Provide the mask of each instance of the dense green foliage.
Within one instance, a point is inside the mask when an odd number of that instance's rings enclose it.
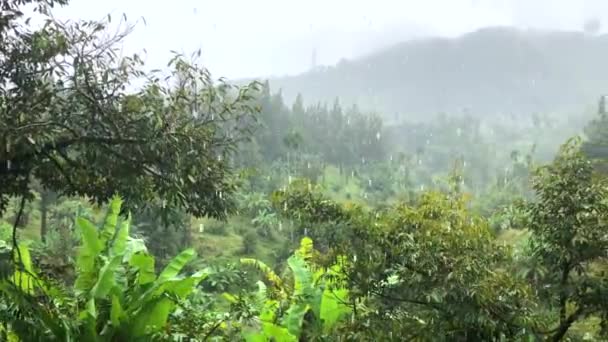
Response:
[[[608,128],[603,98],[598,116],[588,124],[585,138],[564,139],[582,132],[584,118],[575,122],[556,116],[533,115],[530,119],[448,114],[420,122],[401,119],[388,125],[385,115],[362,112],[356,105],[344,109],[339,100],[306,106],[302,94],[289,107],[280,91],[273,94],[269,82],[237,88],[222,80],[213,82],[209,72],[179,54],[169,62],[165,81],[160,71],[147,71],[138,56],[119,58],[115,50],[130,28],[108,37],[107,22],[56,22],[48,12],[54,2],[38,0],[12,2],[0,0],[0,76],[0,339],[10,341],[402,341],[575,341],[608,339],[608,203],[605,138]],[[487,45],[489,35],[531,44],[534,51],[548,38],[561,42],[562,35],[525,38],[519,33],[486,31],[463,38],[461,43]],[[370,88],[385,71],[372,67],[361,72],[356,64],[345,64],[320,74],[345,72],[366,79]],[[423,43],[408,43],[408,68],[419,69],[428,48]],[[47,21],[39,28],[31,27],[20,11],[32,3]],[[501,104],[484,89],[466,86],[486,102]],[[327,82],[329,99],[349,89]],[[500,88],[501,78],[481,81]],[[589,37],[591,46],[604,37]],[[547,66],[561,70],[561,63]]]
[[[5,17],[10,23],[0,31],[3,41],[0,62],[0,134],[2,141],[0,152],[0,213],[5,211],[10,196],[30,197],[34,178],[43,189],[70,196],[85,196],[101,204],[117,192],[123,196],[130,208],[137,209],[162,201],[157,205],[183,208],[193,215],[223,217],[233,206],[229,195],[235,190],[229,175],[228,157],[252,123],[254,85],[238,89],[224,82],[213,83],[207,70],[189,62],[179,54],[170,61],[170,73],[164,80],[160,72],[144,72],[142,60],[137,56],[119,57],[119,44],[131,27],[111,36],[106,28],[110,21],[98,22],[61,23],[47,16],[44,26],[38,30],[20,23],[18,14],[15,18]],[[131,89],[134,82],[144,83],[137,89]]]

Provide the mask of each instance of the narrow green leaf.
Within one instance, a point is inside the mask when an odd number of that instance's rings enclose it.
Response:
[[[312,294],[312,275],[305,261],[301,258],[293,254],[288,260],[288,265],[292,271],[294,278],[294,296],[306,296],[310,297]]]
[[[186,278],[178,280],[172,280],[165,282],[163,287],[167,292],[172,294],[176,296],[181,299],[186,298],[196,287],[204,278],[200,276],[191,276]]]
[[[263,323],[263,330],[264,334],[268,339],[272,338],[276,341],[287,342],[293,342],[297,341],[296,336],[292,335],[287,329],[272,323]]]
[[[296,336],[300,335],[304,318],[310,307],[309,305],[303,303],[299,303],[295,302],[288,309],[285,317],[283,321],[283,325],[285,325],[290,333]]]
[[[123,257],[123,262],[130,262],[132,256],[136,254],[137,253],[142,252],[148,255],[148,251],[145,245],[145,241],[142,239],[137,239],[129,237],[128,236],[126,246]]]
[[[88,318],[93,318],[93,319],[97,317],[97,312],[95,302],[96,301],[92,298],[88,300],[85,307],[85,312],[87,316],[88,314]]]
[[[239,261],[245,265],[250,265],[258,270],[263,273],[264,277],[270,281],[278,290],[282,289],[282,280],[271,268],[261,261],[255,259],[247,258],[243,258]]]
[[[141,310],[134,320],[133,331],[134,335],[140,337],[162,330],[166,326],[168,317],[171,311],[174,307],[174,303],[168,298],[161,298]]]
[[[155,261],[154,257],[146,253],[142,252],[138,252],[132,256],[129,262],[130,266],[137,268],[138,272],[137,279],[138,284],[141,285],[147,284],[153,282],[156,278],[155,269],[154,265]]]
[[[246,342],[267,342],[268,340],[266,336],[263,333],[250,330],[248,331],[243,332],[243,338],[244,336]]]
[[[89,221],[80,217],[76,221],[77,227],[80,229],[82,237],[82,244],[79,249],[76,264],[78,271],[78,276],[75,282],[74,288],[77,294],[89,291],[94,285],[96,280],[97,272],[95,268],[95,261],[97,257],[102,251],[103,247],[97,233],[97,228]]]
[[[111,310],[110,314],[110,318],[113,326],[116,327],[120,326],[120,321],[123,319],[124,315],[124,311],[120,302],[120,300],[117,296],[113,295],[112,298]]]
[[[161,273],[158,278],[158,283],[163,283],[168,280],[172,279],[180,273],[184,266],[196,257],[196,252],[191,248],[185,250],[175,257],[169,263]]]
[[[121,198],[115,195],[110,202],[102,230],[100,234],[100,240],[103,246],[114,237],[117,228],[118,218],[122,204]]]
[[[229,293],[222,293],[222,297],[228,301],[229,302],[233,304],[238,302],[238,298],[233,295]]]
[[[24,271],[17,270],[13,273],[12,278],[12,282],[19,288],[24,292],[29,294],[33,294],[34,290],[34,285],[35,277],[32,265],[31,256],[29,250],[26,245],[22,244],[18,244],[18,253],[15,254],[15,263],[19,263],[19,257]]]
[[[119,255],[124,255],[127,245],[129,234],[131,217],[129,215],[126,220],[122,221],[118,229],[112,248],[112,255],[116,256]]]
[[[351,312],[351,308],[343,303],[347,303],[348,289],[337,289],[333,290],[326,288],[323,293],[320,311],[320,318],[323,323],[323,329],[327,334],[332,329],[339,320]]]
[[[105,298],[110,292],[116,283],[115,278],[115,274],[116,270],[120,265],[121,259],[119,255],[113,258],[100,269],[98,277],[96,282],[92,289],[92,293],[93,297],[98,299]]]
[[[314,248],[313,247],[313,243],[312,239],[308,237],[303,237],[300,243],[300,247],[298,249],[295,253],[298,256],[304,260],[308,260],[312,258],[312,256]]]

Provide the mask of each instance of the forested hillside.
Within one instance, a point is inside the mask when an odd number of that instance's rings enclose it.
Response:
[[[328,102],[307,101],[306,93],[289,102],[266,81],[237,86],[212,76],[199,62],[200,53],[174,55],[164,71],[147,69],[140,55],[121,55],[121,45],[133,28],[123,16],[116,31],[110,15],[100,21],[58,22],[52,15],[52,5],[68,5],[66,1],[25,0],[0,4],[0,123],[0,340],[5,341],[448,341],[606,341],[608,334],[608,112],[605,98],[579,104],[595,110],[566,117],[534,112],[524,118],[503,114],[480,117],[458,111],[420,121],[405,117],[397,124],[387,124],[383,114],[332,98]],[[24,20],[23,5],[33,6],[46,23],[39,28]],[[585,79],[581,65],[581,84],[592,85],[598,78]],[[489,52],[497,41],[492,39],[479,46]],[[546,70],[534,67],[526,75]],[[484,87],[497,86],[489,78]]]
[[[592,35],[579,32],[546,32],[524,31],[511,28],[487,28],[453,39],[434,38],[408,41],[355,60],[346,60],[335,66],[322,67],[300,75],[271,79],[271,85],[274,90],[282,89],[285,98],[292,102],[298,93],[305,94],[313,103],[317,101],[328,102],[337,96],[346,104],[358,104],[362,109],[383,113],[387,119],[392,121],[399,118],[418,119],[441,113],[459,113],[485,117],[500,114],[529,115],[533,113],[570,113],[583,110],[583,104],[593,102],[608,89],[608,70],[605,59],[608,52],[608,35]]]

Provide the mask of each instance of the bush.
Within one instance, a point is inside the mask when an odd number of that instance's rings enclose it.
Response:
[[[258,242],[258,235],[256,231],[254,230],[248,230],[247,233],[243,235],[243,239],[241,251],[242,254],[254,254],[257,248]]]
[[[204,232],[215,235],[225,236],[228,235],[228,226],[229,226],[227,222],[213,220],[213,221],[208,222],[205,226]]]
[[[0,221],[0,240],[8,242],[12,240],[12,226],[6,222]]]

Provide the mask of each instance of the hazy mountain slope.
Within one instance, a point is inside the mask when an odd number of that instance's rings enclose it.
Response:
[[[344,103],[357,103],[364,109],[382,112],[391,120],[396,116],[421,117],[441,112],[454,113],[468,112],[475,115],[490,115],[499,113],[516,114],[529,114],[533,112],[568,112],[577,111],[595,101],[603,93],[608,93],[608,36],[592,36],[574,32],[560,32],[544,33],[524,31],[508,28],[488,28],[453,39],[424,39],[405,42],[363,58],[342,62],[335,66],[318,69],[301,75],[270,80],[271,87],[276,90],[281,88],[286,99],[290,102],[300,91],[308,102],[319,101],[331,101],[338,95]]]

